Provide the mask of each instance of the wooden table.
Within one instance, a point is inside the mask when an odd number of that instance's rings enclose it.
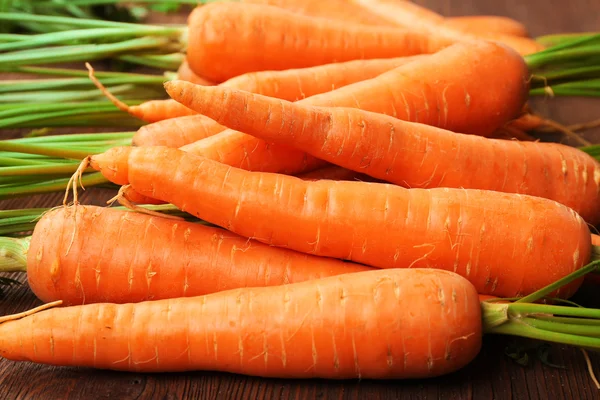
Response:
[[[218,373],[161,374],[157,375],[109,372],[70,368],[57,368],[0,360],[0,399],[147,399],[179,399],[183,398],[208,399],[244,398],[249,399],[329,398],[350,399],[587,399],[600,398],[600,393],[592,384],[581,352],[576,349],[556,345],[549,348],[553,363],[564,367],[560,368],[545,365],[531,352],[528,366],[519,365],[504,353],[508,345],[534,345],[527,342],[504,337],[485,337],[482,352],[473,363],[457,373],[433,380],[340,382],[317,380],[310,381],[265,379]],[[419,0],[415,1],[445,15],[496,14],[515,18],[527,24],[532,35],[572,31],[590,31],[600,29],[600,2],[596,0],[571,0],[568,5],[565,0]],[[600,118],[600,100],[584,99],[536,99],[531,103],[536,111],[565,124],[580,122]],[[4,291],[0,300],[0,315],[23,311],[40,304],[25,284]],[[1,201],[0,208],[48,207],[60,204],[61,194],[54,194]],[[83,193],[82,203],[102,205],[114,193],[105,189],[91,189]],[[576,300],[589,306],[600,307],[600,297],[592,289],[578,294]],[[585,137],[591,141],[600,144],[600,128],[586,132]],[[600,354],[591,354],[593,367],[600,373]],[[18,131],[0,131],[0,138],[14,137]],[[25,276],[13,274],[25,283]]]

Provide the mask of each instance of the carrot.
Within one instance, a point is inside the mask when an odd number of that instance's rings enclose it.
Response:
[[[493,33],[523,37],[529,36],[528,31],[525,25],[513,19],[507,17],[491,15],[473,15],[467,16],[446,17],[444,21],[444,26],[450,28],[476,35],[482,33]]]
[[[44,310],[22,319],[5,322],[0,325],[0,354],[5,358],[61,366],[78,366],[140,372],[161,372],[199,370],[213,370],[266,377],[297,378],[367,379],[432,377],[452,372],[469,363],[481,349],[482,315],[477,293],[471,284],[459,275],[444,271],[416,270],[383,270],[352,273],[329,278],[266,288],[244,288],[197,297],[162,300],[120,305],[105,303]]]
[[[453,131],[485,136],[489,135],[519,114],[528,97],[527,69],[521,57],[511,50],[501,45],[481,42],[457,44],[439,52],[382,74],[375,78],[356,83],[333,91],[301,100],[297,104],[324,106],[353,107],[389,115],[403,120],[422,123]],[[275,145],[236,131],[226,130],[216,135],[182,147],[184,151],[216,160],[235,167],[258,171],[275,172],[295,175],[325,165],[304,153],[286,146]],[[499,80],[501,75],[506,79]]]
[[[215,84],[202,77],[197,75],[193,72],[189,66],[188,62],[184,60],[181,64],[177,71],[177,79],[187,81],[195,84],[211,86]]]
[[[31,237],[19,239],[5,238],[0,240],[17,242],[20,247],[19,254],[27,254],[26,265],[19,265],[18,269],[27,271],[29,286],[38,298],[45,302],[61,300],[65,305],[106,302],[116,303],[137,302],[148,300],[195,296],[241,287],[279,285],[341,274],[368,270],[368,267],[333,259],[308,255],[285,249],[273,247],[242,237],[219,228],[103,207],[77,205],[57,208],[47,213],[39,220]]]
[[[228,88],[199,86],[182,81],[173,81],[165,84],[167,92],[178,101],[230,128],[237,129],[267,141],[295,147],[327,162],[395,184],[413,188],[447,187],[481,189],[538,196],[554,200],[566,205],[576,211],[591,225],[600,224],[600,164],[591,156],[576,148],[556,143],[525,142],[489,139],[474,135],[463,135],[427,125],[402,121],[392,117],[353,108],[306,106]]]
[[[445,40],[460,41],[465,40],[469,41],[474,40],[491,40],[499,42],[509,46],[524,56],[544,50],[544,46],[532,39],[525,37],[520,37],[509,34],[504,34],[496,32],[469,32],[451,25],[447,25],[444,17],[426,8],[414,3],[408,1],[386,0],[354,0],[354,2],[363,6],[373,13],[394,22],[399,26],[412,29],[418,32],[426,33],[437,37],[441,40]]]
[[[180,147],[214,135],[226,129],[226,128],[206,116],[196,114],[194,115],[171,118],[156,122],[140,127],[133,137],[132,142],[134,146],[157,146]],[[175,100],[170,100],[178,104]]]
[[[326,1],[318,0],[241,0],[245,3],[260,4],[280,7],[296,13],[314,17],[319,17],[344,21],[350,23],[383,26],[394,26],[394,23],[371,12],[367,9],[359,5],[347,0],[330,0]]]
[[[243,73],[266,70],[284,70],[359,59],[390,58],[435,52],[455,42],[409,30],[353,24],[321,18],[305,16],[272,6],[226,2],[218,2],[195,8],[188,18],[189,33],[187,59],[190,66],[194,72],[217,82],[221,82]]]
[[[375,77],[394,68],[423,58],[425,56],[414,56],[387,59],[357,60],[341,63],[335,63],[309,68],[280,71],[263,71],[245,74],[223,82],[220,86],[236,88],[292,101],[322,93],[357,82]],[[163,145],[173,147],[180,147],[217,133],[225,129],[212,120],[198,115],[193,111],[172,99],[145,102],[138,106],[127,106],[117,100],[115,104],[122,109],[143,120],[156,123],[142,126],[134,138],[134,145]],[[174,119],[179,117],[185,117],[173,122],[159,122],[166,119]],[[193,114],[197,116],[188,117]]]
[[[112,180],[116,168],[120,178],[128,181],[133,189],[144,195],[165,201],[204,220],[246,237],[266,243],[320,256],[344,259],[375,267],[386,268],[428,267],[452,270],[468,278],[477,288],[478,293],[510,297],[531,292],[583,266],[591,257],[590,231],[582,218],[569,208],[554,201],[537,197],[471,189],[408,189],[389,184],[330,180],[308,181],[286,175],[245,171],[175,149],[160,147],[120,147],[90,157],[91,166]],[[568,297],[577,288],[575,284],[562,289],[561,295]]]
[[[515,302],[483,300],[468,281],[452,272],[427,269],[399,270],[401,269],[357,272],[280,286],[242,288],[201,296],[122,304],[101,303],[51,309],[59,303],[49,303],[23,313],[3,317],[0,327],[0,353],[4,358],[60,366],[72,366],[138,372],[168,372],[208,370],[275,378],[386,379],[427,378],[455,372],[471,362],[481,349],[483,334],[504,334],[592,349],[600,349],[596,326],[600,316],[598,310],[575,307],[550,306],[532,303],[553,287]]]

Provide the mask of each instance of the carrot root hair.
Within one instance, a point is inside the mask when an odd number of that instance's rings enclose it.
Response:
[[[63,199],[63,205],[66,207],[70,189],[72,190],[73,196],[73,204],[75,205],[79,204],[78,198],[77,185],[79,184],[83,191],[85,188],[82,182],[82,176],[84,172],[90,165],[91,155],[84,158],[75,172],[70,178],[66,187],[65,191],[65,195]]]
[[[11,321],[23,318],[41,311],[61,305],[63,303],[62,299],[48,303],[44,304],[27,311],[15,314],[8,315],[6,316],[0,317],[0,323]]]
[[[589,374],[597,389],[600,390],[600,383],[596,377],[593,368],[591,361],[588,354],[586,350],[582,348],[580,348],[581,352],[582,352],[586,362],[588,371]]]
[[[90,79],[99,90],[118,108],[122,111],[126,112],[130,114],[130,107],[126,104],[114,96],[95,76],[93,67],[86,61],[85,65],[88,70],[88,75]]]
[[[131,189],[131,186],[128,184],[120,187],[118,193],[112,198],[107,201],[107,205],[112,205],[116,201],[123,206],[133,211],[157,217],[178,220],[184,220],[184,218],[155,211],[147,209],[136,204],[127,198],[127,191]]]

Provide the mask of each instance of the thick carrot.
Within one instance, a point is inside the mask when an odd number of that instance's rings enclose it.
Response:
[[[194,72],[217,82],[221,82],[243,73],[266,70],[284,70],[359,59],[389,58],[436,52],[456,41],[404,29],[369,26],[300,15],[274,6],[228,2],[217,2],[195,8],[188,18],[189,33],[187,59],[190,66]]]
[[[371,269],[364,266],[323,257],[318,257],[271,246],[245,238],[219,228],[109,208],[79,205],[54,209],[44,215],[37,223],[32,237],[24,239],[10,239],[21,244],[20,253],[27,254],[27,263],[19,267],[27,271],[29,286],[39,299],[45,302],[60,300],[65,304],[78,304],[104,302],[119,303],[194,296],[241,287],[278,285]]]
[[[384,115],[352,108],[307,106],[226,88],[197,86],[183,81],[173,81],[165,84],[168,93],[182,103],[228,127],[242,131],[267,141],[295,147],[325,161],[392,183],[412,188],[444,187],[482,189],[539,196],[557,201],[575,210],[591,225],[600,224],[600,163],[591,156],[576,148],[556,143],[527,142],[489,139],[474,135],[463,135],[427,125],[403,121]]]
[[[285,175],[245,171],[175,149],[161,147],[113,148],[91,158],[91,165],[111,179],[117,166],[120,177],[139,193],[168,202],[202,219],[241,235],[269,244],[316,255],[350,260],[370,266],[386,268],[426,267],[452,270],[468,278],[480,293],[508,297],[530,293],[585,265],[591,256],[590,232],[584,220],[571,209],[554,201],[532,196],[468,189],[407,189],[391,184],[330,180],[308,181]],[[568,297],[578,288],[580,281],[562,289],[560,295]]]
[[[353,83],[372,78],[399,66],[421,59],[426,56],[413,56],[387,59],[357,60],[341,63],[336,63],[307,68],[278,71],[263,71],[241,75],[224,82],[220,86],[235,88],[292,101],[330,91]],[[146,102],[136,107],[128,107],[129,112],[144,120],[157,123],[143,126],[134,137],[134,145],[163,145],[171,147],[180,147],[225,130],[225,128],[208,118],[200,116],[186,117],[172,123],[159,121],[197,113],[172,99]]]
[[[497,44],[480,42],[457,44],[439,52],[382,74],[375,78],[346,86],[337,90],[301,100],[298,104],[325,106],[352,107],[394,116],[399,119],[427,124],[458,132],[487,136],[521,113],[522,108],[528,97],[528,71],[522,58],[512,50]],[[272,144],[237,131],[227,130],[206,139],[181,147],[186,152],[217,160],[232,166],[256,171],[277,172],[295,175],[324,165],[305,153],[286,146]],[[506,77],[500,80],[498,76]]]
[[[502,43],[511,47],[522,55],[527,55],[543,50],[544,46],[532,39],[527,37],[521,37],[510,34],[504,34],[496,32],[469,32],[451,25],[447,25],[444,17],[424,7],[409,1],[385,0],[354,0],[355,3],[362,5],[373,13],[394,22],[399,26],[408,28],[440,38],[440,40],[467,41],[482,39],[495,41]]]
[[[221,292],[199,297],[181,298],[120,305],[105,303],[44,310],[22,319],[5,322],[0,325],[0,356],[13,360],[24,360],[60,366],[80,366],[104,369],[144,372],[161,372],[199,370],[213,370],[266,377],[348,379],[352,378],[389,379],[434,377],[455,371],[469,363],[481,349],[482,314],[477,293],[469,282],[456,274],[444,271],[416,270],[379,270],[354,273],[287,285],[264,288],[245,288]]]

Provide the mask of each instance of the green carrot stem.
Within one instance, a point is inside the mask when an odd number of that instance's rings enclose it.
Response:
[[[130,0],[129,3],[150,3],[171,4],[196,5],[208,2],[207,0],[201,1],[203,0]],[[69,3],[73,5],[83,5],[87,6],[91,5],[112,4],[118,4],[123,0],[69,0]]]
[[[592,45],[588,46],[583,46],[570,49],[558,50],[553,51],[546,54],[538,53],[528,56],[527,63],[530,69],[534,70],[535,69],[545,65],[558,63],[581,58],[600,55],[600,46],[596,45]]]
[[[23,40],[29,38],[29,35],[15,34],[2,33],[1,35],[0,33],[0,42],[14,42]]]
[[[16,234],[17,233],[24,232],[28,232],[34,229],[36,224],[35,222],[30,222],[32,223],[26,223],[18,225],[13,225],[6,227],[4,227],[0,226],[0,235]]]
[[[72,173],[76,172],[79,166],[79,163],[71,163],[69,164],[50,164],[44,165],[22,166],[8,167],[0,168],[0,177],[7,177],[29,175],[46,175],[68,173]]]
[[[86,19],[69,17],[55,16],[41,15],[26,13],[8,12],[0,12],[0,21],[6,21],[33,22],[49,24],[56,24],[65,25],[73,27],[90,28],[104,28],[108,27],[121,28],[138,28],[139,24],[93,19]],[[154,27],[158,29],[162,29],[159,25]],[[73,4],[73,0],[68,1]]]
[[[160,55],[123,55],[116,57],[120,60],[130,63],[165,70],[173,70],[178,69],[183,62],[185,57],[182,53],[172,53],[174,54]]]
[[[65,68],[31,66],[20,66],[15,68],[12,72],[18,72],[39,75],[59,76],[78,77],[84,77],[86,81],[90,81],[88,77],[89,72],[83,69],[81,70]],[[106,71],[95,71],[95,76],[102,79],[117,78],[124,78],[133,80],[137,78],[153,80],[159,78],[159,75],[152,75],[128,72]]]
[[[66,189],[70,178],[62,178],[28,185],[23,185],[20,187],[0,188],[0,199],[4,199],[23,196],[26,195],[40,194],[61,191]],[[99,173],[83,174],[81,181],[84,187],[97,185],[109,182]]]
[[[594,349],[600,349],[600,339],[568,333],[561,333],[548,331],[533,327],[522,322],[515,322],[511,321],[511,323],[507,323],[485,330],[485,334],[497,334],[518,336],[550,342]]]
[[[139,25],[135,27],[117,28],[97,28],[73,30],[32,35],[26,40],[15,41],[7,43],[0,43],[0,52],[13,51],[64,43],[68,43],[81,40],[87,40],[100,38],[103,42],[107,39],[140,37],[149,35],[156,36],[178,37],[181,33],[179,28],[158,27]]]
[[[50,175],[34,176],[0,176],[0,187],[3,188],[20,187],[26,185],[36,184],[47,181],[66,177],[70,177],[72,175],[66,174],[48,174]]]
[[[0,272],[26,272],[27,268],[27,254],[29,247],[31,237],[18,238],[0,237],[0,247],[2,250],[2,257],[0,257]]]
[[[587,65],[585,66],[580,66],[569,68],[560,69],[554,70],[542,71],[533,76],[534,79],[538,79],[544,82],[555,80],[564,79],[570,79],[578,77],[592,76],[596,76],[600,71],[600,66],[596,65]]]
[[[80,160],[90,155],[88,152],[62,148],[58,149],[58,148],[44,146],[37,144],[27,144],[3,141],[0,141],[0,150],[2,151],[17,152],[57,157],[76,159]]]
[[[568,42],[572,42],[573,39],[582,38],[590,38],[598,34],[590,31],[585,33],[572,33],[552,34],[540,36],[535,38],[537,42],[547,47],[553,47],[560,44]]]
[[[20,65],[25,65],[83,61],[90,61],[110,57],[121,53],[138,51],[142,50],[168,48],[167,46],[171,43],[168,38],[160,37],[142,37],[114,43],[64,46],[30,50],[8,53],[3,54],[0,60],[0,69],[9,68]]]
[[[8,141],[20,143],[60,143],[77,141],[78,142],[93,142],[109,140],[131,139],[136,132],[111,132],[109,133],[91,133],[60,135],[53,135],[49,136],[25,138],[9,139]]]
[[[597,326],[593,326],[573,323],[567,324],[549,320],[540,320],[533,317],[526,317],[521,319],[522,322],[530,326],[547,331],[562,333],[566,333],[583,336],[600,338],[600,330]]]
[[[62,111],[67,110],[71,111],[76,108],[78,112],[81,112],[93,110],[97,110],[102,107],[115,109],[115,106],[109,101],[88,101],[90,102],[72,103],[60,103],[56,104],[46,103],[38,103],[18,105],[11,108],[0,111],[0,118],[4,118],[14,116],[20,116],[25,111],[29,109],[30,110],[32,105],[34,106],[37,113],[43,112]]]
[[[589,326],[591,325],[600,326],[600,320],[595,319],[583,318],[563,317],[544,315],[536,315],[535,318],[541,320],[548,320],[565,324],[587,325]],[[1,219],[0,222],[1,224]]]
[[[0,224],[5,219],[14,217],[29,216],[33,215],[36,216],[45,212],[49,210],[48,208],[26,208],[23,209],[0,210]]]
[[[47,165],[47,163],[43,161],[33,160],[29,159],[29,160],[14,158],[10,157],[0,156],[0,165],[5,166],[16,167],[38,165]]]
[[[104,95],[98,90],[94,88],[89,90],[57,91],[27,92],[6,93],[0,96],[0,102],[5,103],[15,103],[20,106],[25,103],[44,101],[49,103],[56,102],[71,102],[81,100],[101,100],[105,99]],[[112,94],[120,94],[122,99],[125,93],[135,91],[136,97],[139,97],[141,90],[136,90],[134,85],[127,84],[108,88]],[[155,95],[150,97],[152,100],[158,96]]]
[[[600,92],[597,90],[589,90],[577,88],[561,87],[556,87],[550,86],[546,88],[538,88],[530,90],[529,94],[532,96],[558,96],[581,97],[600,97]]]

